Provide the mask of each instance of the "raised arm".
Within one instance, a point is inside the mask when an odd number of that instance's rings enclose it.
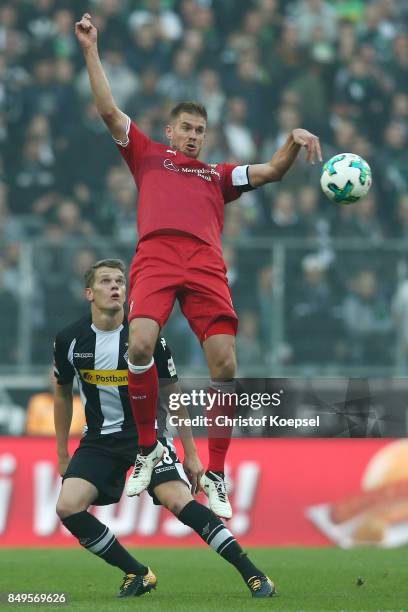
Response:
[[[65,472],[70,460],[68,445],[69,433],[72,421],[73,403],[72,383],[62,385],[56,383],[54,394],[54,420],[56,435],[57,451],[59,470],[62,476]]]
[[[323,161],[320,147],[319,138],[306,130],[299,128],[291,132],[286,142],[282,147],[278,149],[269,162],[250,165],[248,169],[249,180],[252,187],[257,187],[271,182],[280,181],[293,163],[302,147],[306,147],[306,160],[314,165],[316,157],[319,161]]]
[[[97,31],[95,27],[91,22],[91,14],[85,13],[80,21],[75,24],[75,34],[83,50],[91,86],[93,97],[97,110],[115,139],[123,142],[127,142],[127,135],[128,117],[117,107],[113,97],[111,89],[100,60],[97,45]]]

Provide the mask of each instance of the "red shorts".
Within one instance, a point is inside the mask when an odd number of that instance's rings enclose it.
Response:
[[[129,321],[138,317],[146,317],[156,320],[162,328],[171,314],[176,298],[178,299],[183,313],[201,343],[210,335],[209,328],[217,321],[224,319],[230,324],[225,327],[231,331],[214,333],[230,333],[235,335],[238,327],[238,319],[233,307],[226,274],[226,268],[222,257],[213,247],[194,237],[186,235],[162,234],[149,237],[140,242],[129,271]]]

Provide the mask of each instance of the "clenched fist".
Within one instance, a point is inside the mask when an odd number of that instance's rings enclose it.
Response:
[[[91,22],[91,18],[90,14],[86,13],[82,17],[80,21],[75,23],[75,33],[80,44],[83,49],[89,48],[96,44],[97,40],[97,30]]]

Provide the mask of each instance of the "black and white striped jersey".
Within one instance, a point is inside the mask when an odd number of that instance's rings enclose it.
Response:
[[[76,377],[84,406],[88,433],[109,434],[132,429],[136,432],[128,396],[127,378],[128,374],[128,323],[126,317],[115,331],[100,331],[92,322],[91,315],[87,315],[62,330],[56,337],[54,345],[54,372],[58,385],[70,384]],[[155,348],[154,357],[161,386],[176,382],[178,378],[171,352],[163,337],[159,337]],[[158,437],[164,434],[167,414],[165,407],[159,404],[157,419]]]

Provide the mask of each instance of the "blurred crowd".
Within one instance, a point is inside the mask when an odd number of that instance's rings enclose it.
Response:
[[[304,127],[320,136],[324,159],[344,150],[362,155],[372,167],[374,184],[369,196],[355,206],[337,206],[324,199],[319,187],[320,166],[308,167],[302,154],[282,182],[244,195],[238,204],[227,205],[224,231],[225,253],[234,300],[241,319],[238,354],[241,365],[309,364],[393,365],[397,335],[408,347],[408,286],[404,285],[406,252],[381,249],[385,239],[405,239],[408,235],[408,3],[404,0],[102,0],[3,0],[0,9],[0,320],[0,363],[13,363],[20,359],[13,332],[18,324],[19,306],[28,292],[22,277],[21,252],[28,239],[47,241],[33,249],[34,273],[30,289],[30,316],[35,335],[30,359],[38,363],[49,363],[51,337],[62,326],[86,310],[82,297],[82,274],[95,258],[122,254],[129,262],[136,239],[135,218],[137,199],[134,184],[93,104],[82,54],[74,33],[74,23],[88,10],[98,30],[99,52],[117,103],[152,138],[163,141],[169,110],[181,99],[198,99],[206,105],[210,119],[203,158],[207,163],[267,161],[295,127]],[[200,350],[185,321],[176,315],[168,325],[177,361],[200,366]],[[287,250],[280,269],[269,248],[289,239],[308,239],[312,243]],[[356,246],[352,251],[332,248],[334,238]],[[114,252],[100,245],[99,236],[122,246]],[[284,303],[284,320],[276,322],[274,304]]]

